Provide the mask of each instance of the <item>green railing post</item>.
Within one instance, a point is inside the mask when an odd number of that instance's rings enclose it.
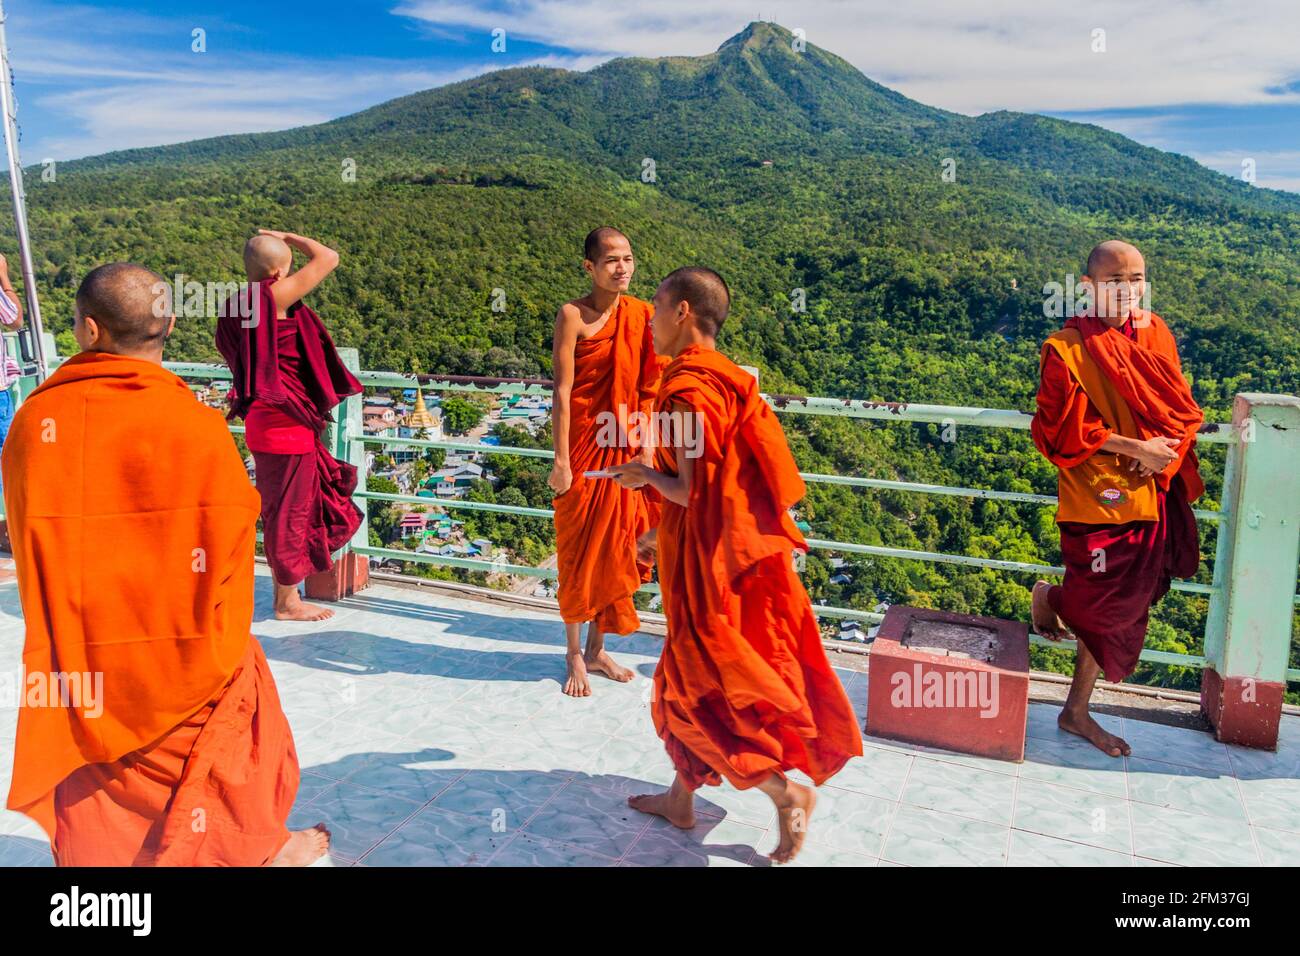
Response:
[[[364,401],[358,395],[336,409],[337,422],[321,435],[330,452],[358,468],[359,484],[355,498],[361,503],[376,500],[515,514],[550,520],[551,509],[534,508],[367,492],[365,446],[427,448],[544,458],[554,456],[549,449],[484,445],[477,442],[454,442],[364,435]],[[810,396],[763,395],[770,406],[780,414],[841,416],[849,419],[916,423],[939,422],[990,428],[1028,429],[1032,417],[1021,412],[995,409],[879,402]],[[1242,700],[1258,691],[1259,678],[1271,679],[1277,668],[1256,668],[1255,676],[1234,661],[1250,647],[1249,640],[1227,640],[1241,624],[1241,614],[1231,614],[1244,585],[1231,589],[1221,586],[1233,579],[1235,538],[1228,529],[1221,537],[1216,585],[1180,580],[1171,583],[1176,591],[1215,596],[1211,606],[1217,623],[1207,626],[1207,644],[1215,650],[1218,669],[1210,680],[1220,682],[1204,694],[1208,712],[1222,704],[1223,675],[1244,674]],[[369,546],[367,525],[363,524],[328,573],[309,578],[309,595],[334,600],[364,585],[369,571],[362,557],[399,557],[405,560],[477,570],[496,570],[497,564],[425,553],[410,553]],[[362,385],[372,388],[411,388],[421,384],[427,389],[493,395],[548,395],[551,383],[535,379],[501,379],[466,376],[434,378],[375,371],[356,371]],[[1061,568],[1036,563],[808,538],[811,548],[899,559],[947,563],[1041,576],[1061,573]],[[1045,506],[1056,505],[1056,496],[863,477],[800,473],[806,481],[852,487],[1008,501]],[[1237,445],[1239,432],[1251,434],[1268,416],[1245,412],[1238,423],[1211,423],[1203,428],[1197,442]],[[1224,512],[1193,509],[1198,521],[1228,521],[1235,496],[1241,494],[1236,470],[1245,468],[1241,448],[1229,456]],[[1287,424],[1275,422],[1268,459],[1300,457],[1300,434]],[[219,364],[166,362],[165,366],[183,378],[209,381],[230,379],[229,369]],[[1186,667],[1206,668],[1206,656],[1142,649],[1143,661]],[[878,621],[881,615],[860,610],[815,606],[818,615]],[[1278,396],[1245,396],[1258,404],[1283,407],[1296,400]],[[1300,668],[1284,668],[1281,679],[1300,682]],[[345,363],[355,371],[358,363],[355,350],[344,349]],[[51,368],[63,361],[54,352],[52,337],[47,337]],[[21,383],[20,392],[27,394],[35,379]],[[1270,683],[1261,689],[1270,694],[1281,691]],[[1264,454],[1251,448],[1251,462]]]
[[[12,394],[14,398],[15,408],[39,385],[35,374],[21,375],[15,386],[15,390]],[[45,332],[44,337],[45,355],[52,371],[56,368],[58,363],[62,360],[58,355],[54,335]],[[6,335],[6,353],[16,359],[20,357],[19,339],[16,334]]]
[[[1293,618],[1297,563],[1300,558],[1300,397],[1247,393],[1236,396],[1232,420],[1237,441],[1229,447],[1222,504],[1225,515],[1219,526],[1213,595],[1207,617],[1205,644],[1206,665],[1202,683],[1202,707],[1220,741],[1275,750],[1284,696]]]
[[[336,423],[332,427],[336,434],[334,449],[335,457],[354,466],[358,474],[357,491],[365,492],[367,484],[367,455],[365,446],[361,440],[364,428],[363,408],[364,404],[364,393],[346,398],[336,411]],[[349,549],[368,545],[368,511],[364,499],[354,499],[362,510],[363,516],[361,524],[350,542]],[[354,348],[337,349],[346,367],[356,375],[360,371],[359,351]]]

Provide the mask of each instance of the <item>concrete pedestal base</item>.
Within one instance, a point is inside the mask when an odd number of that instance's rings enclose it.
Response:
[[[1028,629],[1025,623],[894,605],[888,610],[871,650],[868,686],[867,730],[871,735],[1016,762],[1023,761],[1028,702]]]
[[[349,551],[339,559],[335,560],[330,570],[308,577],[304,583],[307,599],[337,601],[365,588],[368,583],[368,558]]]
[[[1216,738],[1221,742],[1261,749],[1276,750],[1285,689],[1285,685],[1280,682],[1263,681],[1252,678],[1224,677],[1208,666],[1203,672],[1201,698],[1202,711],[1213,726]]]

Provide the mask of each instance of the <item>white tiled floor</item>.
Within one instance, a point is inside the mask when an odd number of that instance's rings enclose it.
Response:
[[[561,695],[563,632],[556,618],[378,584],[340,605],[334,619],[313,626],[266,620],[269,579],[259,575],[259,614],[253,628],[270,658],[299,749],[304,776],[290,826],[327,822],[334,834],[335,865],[767,865],[765,854],[775,843],[772,808],[763,795],[724,787],[701,792],[699,826],[685,833],[628,809],[626,795],[667,785],[673,772],[649,721],[648,692],[660,641],[644,634],[610,641],[613,651],[639,674],[628,686],[596,679],[593,697],[577,701]],[[1110,717],[1111,726],[1133,744],[1133,757],[1116,760],[1057,730],[1053,706],[1031,706],[1026,763],[1017,765],[865,738],[866,750],[824,788],[799,865],[1279,865],[1300,863],[1300,721],[1286,717],[1278,754],[1226,747],[1204,733]],[[50,860],[43,836],[25,817],[0,811],[0,865],[43,865]],[[0,673],[17,677],[22,627],[13,583],[0,586]],[[0,708],[0,782],[7,791],[16,711]],[[858,713],[865,708],[866,676],[842,672]]]

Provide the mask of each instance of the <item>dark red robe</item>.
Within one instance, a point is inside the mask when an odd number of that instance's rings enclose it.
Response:
[[[289,585],[330,568],[333,554],[353,536],[363,519],[351,497],[357,486],[356,468],[329,455],[318,435],[331,419],[330,412],[342,399],[362,392],[362,386],[342,362],[325,327],[315,312],[300,301],[293,304],[282,319],[277,319],[271,282],[252,283],[259,309],[253,310],[248,292],[218,320],[216,343],[233,374],[230,417],[244,416],[247,424],[246,440],[255,460],[258,490],[261,496],[264,552],[278,583]],[[307,449],[299,452],[302,428],[315,437]]]

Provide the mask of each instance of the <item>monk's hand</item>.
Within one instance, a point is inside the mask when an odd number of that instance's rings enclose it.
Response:
[[[548,484],[556,495],[562,495],[570,489],[573,479],[571,467],[565,462],[556,461],[548,478]]]
[[[630,489],[639,489],[649,482],[648,474],[650,469],[638,461],[632,461],[622,465],[610,467],[607,470],[621,486]]]
[[[294,249],[309,256],[313,256],[313,241],[303,236],[289,232],[266,230],[259,230],[259,232],[277,237]]]
[[[657,528],[653,528],[638,537],[636,544],[638,562],[648,564],[654,560],[657,549]]]
[[[1141,476],[1146,477],[1162,472],[1178,458],[1178,448],[1183,440],[1157,436],[1140,443],[1135,459]]]

